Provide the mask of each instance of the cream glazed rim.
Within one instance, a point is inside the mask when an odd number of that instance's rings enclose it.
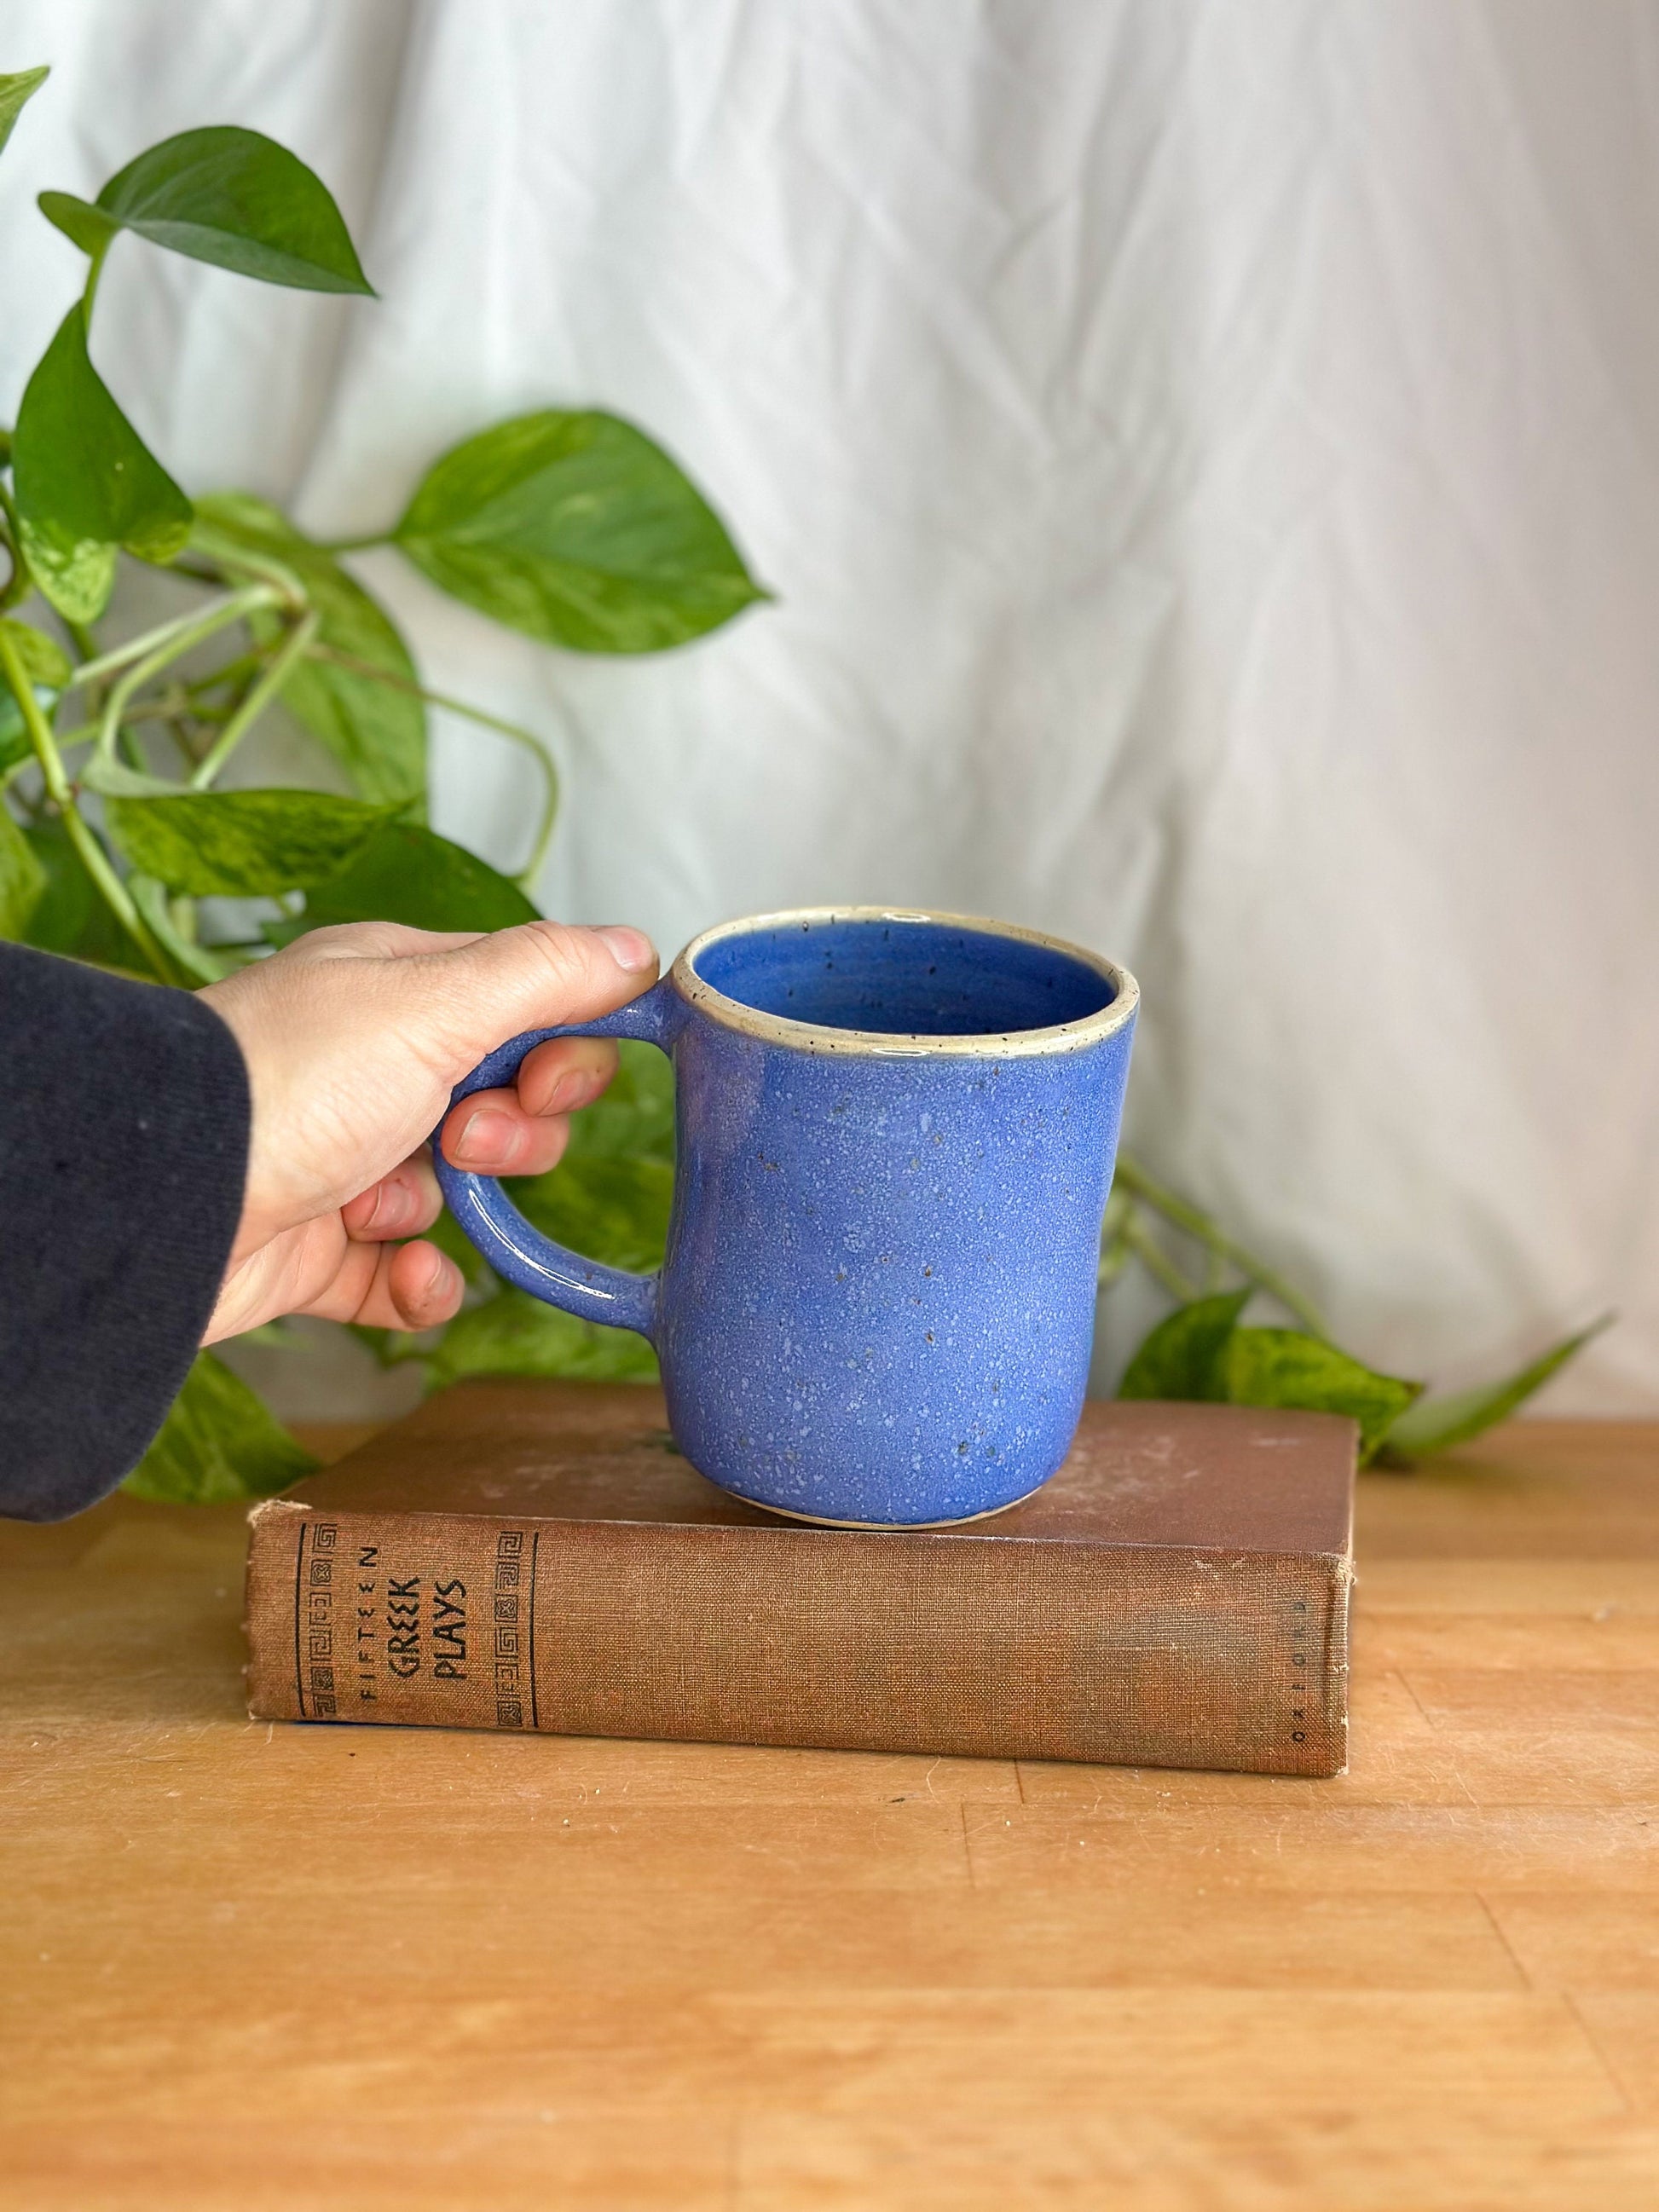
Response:
[[[828,906],[786,910],[738,919],[712,927],[693,939],[674,961],[668,977],[681,1000],[721,1025],[766,1042],[832,1054],[892,1057],[953,1057],[1000,1060],[1071,1053],[1100,1043],[1130,1024],[1139,1006],[1139,986],[1127,969],[1102,955],[1046,933],[994,920],[947,912],[878,906]],[[1092,970],[1112,986],[1114,995],[1109,1005],[1076,1021],[1040,1029],[942,1035],[839,1029],[815,1024],[755,1009],[719,990],[698,975],[696,963],[705,951],[722,940],[777,929],[836,922],[931,925],[1021,942],[1063,956]]]

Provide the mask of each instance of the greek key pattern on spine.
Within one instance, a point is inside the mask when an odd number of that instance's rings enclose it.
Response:
[[[313,1718],[334,1719],[337,1713],[334,1659],[334,1606],[333,1569],[337,1535],[337,1524],[321,1522],[311,1524],[310,1557],[307,1561],[305,1588],[307,1661]]]
[[[525,1725],[524,1671],[521,1658],[520,1613],[526,1535],[520,1531],[502,1531],[497,1538],[493,1595],[494,1661],[497,1726],[503,1729],[522,1729]]]

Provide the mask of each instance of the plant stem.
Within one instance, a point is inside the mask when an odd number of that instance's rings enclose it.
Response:
[[[246,574],[275,588],[280,599],[293,614],[302,613],[310,602],[304,586],[293,571],[272,556],[255,550],[214,529],[198,515],[192,534],[192,546],[223,569]]]
[[[50,727],[35,698],[13,639],[0,630],[0,669],[17,702],[41,769],[47,793],[58,809],[66,830],[84,866],[111,909],[161,981],[170,983],[174,978],[167,957],[141,916],[96,836],[81,814]]]
[[[1152,1178],[1139,1161],[1119,1152],[1117,1162],[1118,1180],[1155,1212],[1221,1259],[1231,1261],[1240,1274],[1282,1305],[1316,1336],[1325,1336],[1325,1316],[1276,1269],[1237,1243],[1208,1215]]]
[[[1121,1273],[1131,1254],[1123,1237],[1124,1229],[1135,1215],[1135,1201],[1123,1190],[1115,1186],[1109,1192],[1102,1223],[1101,1248],[1097,1273],[1097,1287],[1103,1289]]]
[[[257,647],[235,657],[200,678],[185,680],[182,685],[183,691],[192,698],[228,684],[232,684],[261,666],[265,659],[265,648]]]
[[[543,811],[531,853],[514,880],[526,886],[538,872],[552,835],[559,799],[558,774],[550,754],[532,732],[458,698],[440,692],[328,645],[313,646],[310,657],[336,665],[449,712],[455,713],[514,742],[532,754],[543,779]]]
[[[8,533],[0,531],[0,544],[3,544],[10,562],[10,572],[3,588],[0,588],[0,614],[4,612],[26,597],[31,586],[32,580],[15,539]]]
[[[203,708],[193,705],[182,696],[182,687],[174,685],[160,694],[129,705],[123,716],[124,728],[141,723],[158,721],[169,722],[187,719],[223,723],[231,718],[232,707]],[[70,741],[68,738],[59,737],[60,746]]]
[[[152,651],[130,668],[111,690],[101,717],[95,754],[101,763],[114,758],[117,733],[131,695],[141,684],[177,657],[258,606],[271,605],[276,597],[272,586],[261,584],[243,588],[181,624],[168,625]],[[77,681],[85,681],[88,671],[77,671]]]
[[[0,511],[5,518],[4,542],[11,566],[6,584],[0,594],[0,612],[22,600],[32,588],[33,579],[21,551],[21,524],[11,494],[3,483],[0,481]]]
[[[1130,1192],[1176,1227],[1199,1241],[1209,1252],[1233,1264],[1249,1280],[1277,1299],[1313,1334],[1323,1339],[1327,1334],[1326,1324],[1316,1307],[1279,1273],[1226,1236],[1208,1216],[1158,1182],[1134,1159],[1119,1153],[1116,1176]]]
[[[1124,1232],[1121,1231],[1103,1243],[1097,1270],[1097,1291],[1103,1291],[1110,1286],[1122,1272],[1132,1255],[1133,1249]]]
[[[1166,1255],[1139,1217],[1132,1217],[1121,1232],[1123,1243],[1135,1254],[1159,1283],[1182,1304],[1189,1303],[1197,1296],[1197,1288]]]
[[[177,617],[76,667],[67,691],[100,680],[126,666],[131,661],[151,654],[167,642],[191,629],[203,616],[201,609]],[[70,629],[78,646],[83,637],[89,645],[92,641],[88,633]]]
[[[189,780],[192,790],[207,789],[244,736],[280,690],[297,661],[301,658],[316,636],[321,617],[312,609],[303,617],[233,714]]]
[[[89,264],[83,292],[82,312],[88,336],[93,309],[104,263],[114,235],[112,231],[99,246],[89,253]]]
[[[316,541],[320,550],[332,555],[371,549],[392,543],[392,533],[386,532],[325,541]]]

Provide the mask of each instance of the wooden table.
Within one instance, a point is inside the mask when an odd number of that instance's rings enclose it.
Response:
[[[240,1516],[116,1503],[59,1529],[4,1531],[0,2203],[34,2208],[465,2212],[636,2208],[1036,2212],[1428,2212],[1437,2207],[1650,2212],[1659,2201],[1659,1429],[1522,1425],[1418,1477],[1363,1479],[1352,1774],[1334,1782],[247,1723],[240,1706]]]

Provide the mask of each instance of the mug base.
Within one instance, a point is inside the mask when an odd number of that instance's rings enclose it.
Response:
[[[999,1505],[977,1513],[933,1521],[909,1522],[841,1519],[807,1514],[787,1509],[737,1492],[730,1493],[768,1513],[811,1526],[872,1533],[928,1532],[962,1527],[996,1517],[1033,1498],[1044,1485],[1040,1483],[1029,1491]]]

